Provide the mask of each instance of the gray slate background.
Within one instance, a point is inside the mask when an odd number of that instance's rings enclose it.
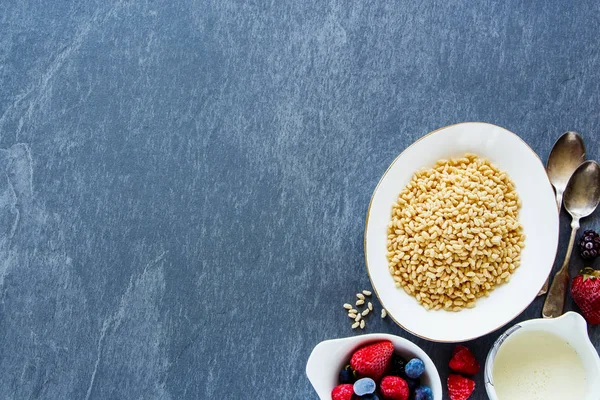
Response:
[[[0,399],[316,399],[304,373],[305,360],[318,341],[354,334],[340,305],[369,284],[363,260],[363,227],[370,195],[383,171],[399,152],[428,131],[460,121],[488,121],[519,133],[545,161],[553,141],[568,128],[584,134],[591,158],[599,159],[600,101],[600,7],[596,1],[354,1],[350,0],[266,1],[209,0],[203,1],[4,1],[0,3],[0,327]],[[372,318],[366,332],[390,332],[413,339],[435,358],[445,380],[452,345],[439,345],[415,339],[389,321]],[[498,334],[471,342],[481,361]],[[542,305],[539,298],[519,319],[538,317]],[[560,253],[564,252],[568,225],[563,212]],[[589,329],[595,344],[600,348],[600,327]],[[486,399],[480,378],[474,400]],[[599,213],[583,226],[600,228]],[[576,255],[573,269],[582,264]]]

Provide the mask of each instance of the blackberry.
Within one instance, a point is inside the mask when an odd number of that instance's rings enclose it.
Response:
[[[600,255],[600,235],[592,230],[586,230],[581,237],[579,242],[580,254],[583,259],[591,260],[594,259]]]
[[[406,378],[405,369],[406,363],[407,365],[407,360],[400,356],[394,353],[392,356],[390,370],[390,375],[397,376],[402,378]]]
[[[350,365],[346,365],[341,371],[339,375],[339,383],[342,384],[353,384],[356,380],[356,372],[352,369]]]

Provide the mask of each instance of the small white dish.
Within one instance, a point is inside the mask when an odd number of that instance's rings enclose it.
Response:
[[[595,400],[600,399],[600,358],[589,338],[585,319],[576,312],[568,312],[560,317],[552,319],[535,319],[522,322],[512,327],[499,337],[488,354],[485,367],[485,382],[486,390],[490,400],[499,400],[494,385],[493,373],[494,361],[501,346],[513,335],[525,332],[549,332],[561,338],[573,348],[579,357],[582,363],[587,385],[584,390],[586,394],[584,399],[577,400]]]
[[[320,342],[312,351],[307,362],[306,373],[310,382],[321,400],[330,400],[333,388],[338,385],[338,379],[341,369],[348,364],[354,351],[365,345],[388,339],[393,343],[395,352],[406,358],[419,358],[425,363],[425,373],[421,379],[421,383],[431,387],[434,400],[442,400],[442,386],[439,374],[434,364],[428,355],[417,345],[401,337],[388,334],[368,334]]]
[[[373,194],[368,211],[365,233],[365,256],[368,272],[374,289],[389,315],[396,323],[415,335],[435,342],[460,342],[477,338],[500,328],[515,318],[533,301],[550,273],[555,258],[558,241],[559,219],[555,196],[542,162],[533,150],[519,137],[506,129],[491,124],[474,122],[454,125],[437,130],[421,138],[401,153],[392,163],[379,182]],[[432,167],[437,160],[462,156],[466,153],[473,153],[488,160],[506,173],[513,180],[522,203],[519,218],[526,236],[520,267],[514,272],[509,283],[499,286],[486,298],[477,299],[476,307],[458,312],[436,311],[427,311],[400,288],[396,288],[388,267],[388,261],[386,255],[387,225],[391,219],[391,209],[399,193],[408,183],[416,171],[424,167]]]

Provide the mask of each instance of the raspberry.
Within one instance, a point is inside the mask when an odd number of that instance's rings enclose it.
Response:
[[[386,400],[407,400],[410,394],[409,388],[407,382],[403,379],[399,377],[393,376],[387,376],[382,379],[380,385],[380,389],[381,393]]]

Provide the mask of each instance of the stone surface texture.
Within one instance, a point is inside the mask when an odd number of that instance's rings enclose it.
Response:
[[[555,139],[566,129],[583,133],[591,160],[600,158],[600,4],[595,1],[392,1],[92,0],[84,2],[57,0],[3,0],[0,4],[0,347],[0,399],[317,399],[303,371],[311,349],[322,340],[367,332],[388,332],[412,339],[434,358],[445,381],[452,345],[431,343],[411,336],[389,320],[371,318],[364,332],[352,331],[341,305],[370,284],[363,259],[363,230],[370,196],[384,170],[403,149],[430,130],[461,121],[484,121],[500,125],[520,135],[545,160]],[[498,332],[469,343],[482,363]],[[568,217],[562,212],[559,258],[564,254],[568,232]],[[539,317],[543,299],[537,299],[517,320]],[[599,213],[583,221],[583,228],[600,228]],[[474,400],[487,398],[479,375]],[[599,326],[589,329],[594,344],[600,348]],[[583,263],[573,256],[573,272]]]

